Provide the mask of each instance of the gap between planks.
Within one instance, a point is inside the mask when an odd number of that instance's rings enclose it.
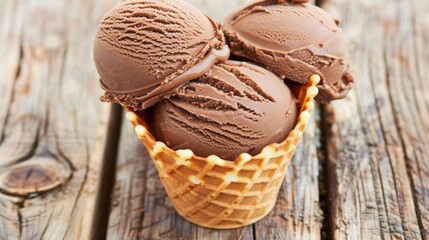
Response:
[[[2,15],[0,28],[2,43],[0,49],[5,51],[5,55],[0,61],[0,69],[2,73],[0,77],[0,130],[1,134],[0,147],[0,170],[1,174],[0,215],[0,239],[71,239],[75,238],[90,239],[91,226],[96,195],[96,176],[101,164],[100,158],[103,150],[101,131],[105,131],[108,109],[97,102],[98,89],[94,72],[89,63],[90,44],[96,25],[94,21],[108,5],[110,1],[57,1],[43,0],[37,1],[5,0],[0,2]]]
[[[105,146],[102,158],[102,164],[99,176],[99,181],[97,189],[98,194],[96,200],[94,212],[94,220],[91,229],[91,238],[96,239],[106,239],[111,202],[111,196],[116,176],[115,172],[118,155],[119,143],[121,132],[121,127],[123,120],[122,112],[123,112],[122,106],[115,104],[111,104],[111,108],[107,128],[107,132],[104,146]]]

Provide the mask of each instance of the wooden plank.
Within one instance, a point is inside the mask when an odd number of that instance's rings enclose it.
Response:
[[[100,93],[96,74],[92,64],[92,41],[97,21],[111,5],[113,1],[66,1],[44,0],[33,1],[11,0],[4,0],[0,2],[1,21],[0,36],[2,55],[0,62],[0,226],[0,239],[90,239],[93,222],[97,192],[97,180],[103,156],[109,111],[109,106],[100,104],[97,97]]]
[[[321,231],[323,219],[323,214],[319,205],[319,161],[317,151],[317,146],[320,146],[320,132],[317,126],[316,120],[319,121],[319,111],[316,109],[308,126],[305,132],[302,142],[299,146],[288,168],[285,180],[280,191],[275,208],[268,216],[255,224],[255,233],[256,239],[294,239],[298,240],[303,239],[321,239]]]
[[[429,5],[427,1],[415,1],[400,1],[395,7],[391,9],[390,16],[397,16],[397,30],[391,27],[386,30],[387,37],[396,40],[386,43],[386,47],[393,50],[385,53],[387,72],[386,71],[388,88],[392,104],[392,110],[395,114],[395,123],[401,139],[401,143],[405,153],[408,174],[411,181],[415,208],[421,230],[422,238],[429,239],[429,120],[429,89],[422,79],[427,78],[429,62],[429,47],[425,46],[429,37],[429,22],[427,17],[429,13]]]
[[[428,25],[427,17],[428,4],[423,1],[353,1],[329,0],[322,6],[343,20],[343,28],[350,41],[351,63],[356,75],[356,85],[348,101],[336,102],[326,108],[327,145],[329,154],[328,165],[331,202],[330,208],[331,236],[336,239],[427,239],[428,193],[424,191],[429,180],[427,122],[427,98],[419,99],[413,96],[423,96],[429,94],[428,89],[419,78],[424,76],[423,67],[428,65],[428,51],[422,48],[423,29],[427,29]],[[418,64],[416,60],[424,62]]]
[[[4,55],[0,60],[0,82],[1,86],[0,91],[0,133],[4,132],[5,123],[7,119],[6,117],[9,110],[9,104],[11,100],[13,83],[20,71],[20,67],[19,64],[21,56],[20,41],[20,31],[16,31],[15,29],[21,29],[22,23],[22,18],[15,19],[14,14],[17,10],[17,7],[14,1],[0,1],[0,14],[1,18],[0,27],[0,40],[3,42],[9,44],[0,44],[0,52]],[[0,144],[4,138],[4,134],[0,134]]]
[[[235,230],[214,230],[198,227],[181,218],[173,209],[163,188],[155,168],[148,154],[135,135],[134,131],[129,124],[123,124],[121,136],[115,184],[109,222],[108,239],[246,239],[250,239],[254,236],[258,239],[295,239],[320,239],[320,232],[323,217],[319,207],[318,176],[319,169],[316,145],[321,134],[317,131],[315,118],[319,114],[316,112],[299,148],[290,167],[275,209],[267,218],[256,224],[253,231],[251,226]],[[214,1],[190,0],[190,2],[217,20],[221,20],[231,11],[244,1]]]
[[[429,87],[426,83],[425,79],[429,76],[429,47],[426,46],[429,41],[429,2],[423,0],[417,4],[410,4],[405,6],[402,2],[403,7],[410,9],[404,17],[412,22],[411,31],[415,34],[411,34],[414,38],[401,47],[401,52],[404,53],[408,47],[412,47],[413,51],[413,55],[407,59],[410,65],[415,67],[407,72],[411,74],[406,79],[412,82],[412,86],[407,93],[407,97],[413,99],[409,104],[415,106],[413,116],[416,118],[406,122],[416,121],[414,125],[415,126],[413,134],[407,134],[404,128],[399,129],[404,141],[406,157],[413,160],[407,162],[409,171],[411,177],[417,210],[423,239],[429,239],[429,137]],[[406,107],[396,110],[406,112],[409,106],[405,106]],[[416,135],[418,140],[416,145]]]

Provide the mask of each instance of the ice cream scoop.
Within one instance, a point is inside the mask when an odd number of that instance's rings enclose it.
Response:
[[[117,102],[137,110],[145,109],[168,95],[178,87],[193,79],[200,77],[215,63],[228,60],[229,50],[225,43],[224,37],[215,22],[193,6],[181,0],[131,0],[118,5],[106,14],[100,23],[94,44],[94,58],[98,72],[101,78],[100,83],[105,92],[101,99],[108,102]]]
[[[228,61],[229,51],[222,33],[214,22],[196,9],[179,0],[132,0],[121,4],[106,15],[101,23],[94,45],[94,57],[104,91],[103,101],[121,103],[127,111],[126,117],[134,126],[139,139],[147,149],[173,206],[181,216],[192,222],[205,227],[224,229],[241,227],[258,221],[269,213],[273,208],[289,163],[299,143],[314,107],[313,99],[318,93],[319,76],[314,75],[297,92],[298,101],[283,80],[272,72],[260,66],[244,62]]]
[[[204,76],[186,84],[177,90],[175,94],[155,105],[153,113],[152,126],[156,139],[165,143],[172,149],[192,149],[196,155],[204,157],[215,155],[228,160],[233,160],[241,153],[257,154],[268,144],[281,142],[285,139],[296,123],[299,110],[297,101],[283,81],[271,72],[253,64],[231,61],[213,66]]]
[[[280,4],[278,0],[263,0],[249,5],[233,13],[225,20],[222,28],[229,43],[232,53],[258,63],[277,74],[289,83],[305,84],[311,75],[317,74],[322,77],[321,83],[318,87],[320,92],[316,99],[324,103],[337,99],[344,98],[353,85],[353,77],[349,70],[346,60],[347,44],[342,31],[338,26],[338,21],[323,10],[313,5],[307,4],[293,4],[286,1]]]

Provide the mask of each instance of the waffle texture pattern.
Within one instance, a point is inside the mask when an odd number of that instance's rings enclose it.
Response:
[[[189,221],[205,227],[220,229],[227,229],[240,227],[254,223],[268,214],[274,206],[289,163],[300,141],[310,117],[311,112],[314,106],[314,99],[318,93],[317,85],[320,80],[319,75],[313,75],[307,84],[301,88],[298,98],[301,104],[301,108],[296,126],[283,142],[271,144],[265,147],[260,154],[253,157],[246,153],[241,154],[235,161],[227,161],[213,155],[206,158],[195,156],[191,150],[180,150],[174,151],[161,142],[157,142],[148,130],[148,125],[145,119],[137,115],[129,109],[126,115],[127,119],[134,125],[137,134],[142,143],[146,146],[158,171],[160,178],[173,205],[179,214]]]

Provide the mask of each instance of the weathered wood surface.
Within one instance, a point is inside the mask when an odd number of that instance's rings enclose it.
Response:
[[[123,124],[116,173],[115,187],[112,196],[112,206],[109,220],[108,239],[241,239],[245,240],[254,238],[259,239],[320,239],[323,215],[319,207],[319,191],[318,176],[319,168],[316,145],[320,136],[320,132],[316,130],[316,122],[314,117],[288,170],[287,176],[280,193],[277,204],[273,212],[266,218],[254,225],[239,229],[218,231],[199,227],[186,221],[175,212],[168,199],[155,168],[148,154],[136,136],[131,124]],[[245,1],[217,1],[189,0],[194,5],[219,21]]]
[[[121,0],[63,0],[0,0],[0,141],[0,239],[99,239],[105,236],[109,239],[403,239],[429,239],[429,88],[426,84],[429,71],[429,2],[424,0],[352,0],[323,0],[323,7],[342,20],[345,33],[350,41],[350,61],[356,75],[356,86],[347,100],[336,102],[316,110],[302,142],[290,166],[275,208],[269,216],[256,224],[240,229],[220,231],[201,228],[186,221],[175,212],[170,203],[148,154],[135,135],[132,126],[125,121],[120,126],[120,111],[98,102],[100,92],[92,59],[92,41],[98,22],[104,13]],[[235,8],[249,0],[188,0],[219,21]],[[121,137],[115,136],[121,128]]]
[[[68,1],[46,0],[29,1],[19,0],[0,0],[0,7],[0,106],[0,239],[90,239],[97,196],[97,179],[102,162],[110,106],[100,104],[96,96],[100,93],[96,74],[92,62],[92,41],[97,21],[116,1]]]
[[[330,201],[331,236],[335,239],[429,239],[429,187],[429,89],[427,83],[429,60],[429,49],[427,45],[429,38],[429,2],[421,0],[374,1],[370,0],[357,1],[331,0],[322,5],[331,13],[343,20],[343,28],[350,41],[351,63],[356,74],[356,86],[348,100],[335,103],[326,107],[326,127],[331,128],[326,136],[328,157]]]

